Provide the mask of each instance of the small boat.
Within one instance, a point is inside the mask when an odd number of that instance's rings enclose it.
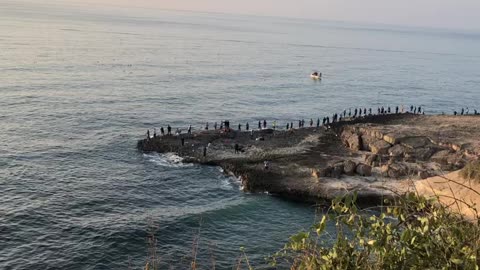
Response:
[[[321,80],[322,76],[322,73],[316,72],[316,71],[312,73],[311,73],[310,77],[315,80]]]

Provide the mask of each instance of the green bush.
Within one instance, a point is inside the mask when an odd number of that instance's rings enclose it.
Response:
[[[449,211],[447,207],[438,204],[435,200],[408,194],[395,201],[387,207],[383,207],[381,213],[373,214],[358,209],[355,203],[356,195],[333,201],[330,211],[309,231],[300,233],[291,237],[289,242],[282,251],[278,252],[271,260],[272,265],[285,264],[290,265],[292,269],[428,269],[479,269],[480,259],[480,233],[479,224],[468,221],[462,217]],[[327,224],[335,225],[336,235],[329,238],[326,229]]]
[[[480,181],[480,160],[476,160],[478,161],[473,161],[468,163],[461,171],[461,176],[465,179],[473,179],[479,181]]]

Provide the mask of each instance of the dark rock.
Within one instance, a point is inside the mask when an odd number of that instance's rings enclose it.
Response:
[[[408,138],[403,138],[400,143],[405,146],[411,149],[414,149],[427,146],[429,143],[430,145],[430,140],[426,137],[406,137]]]
[[[422,170],[418,172],[418,175],[420,179],[425,179],[429,177],[430,176],[428,172],[424,170]]]
[[[365,134],[361,136],[361,150],[367,151],[371,151],[371,149],[370,144],[371,144],[377,141],[378,139],[375,138],[375,137]]]
[[[343,163],[339,164],[336,164],[333,168],[331,173],[332,177],[337,178],[337,179],[341,177],[342,173],[343,173],[344,167]]]
[[[388,152],[390,156],[400,157],[404,157],[407,152],[405,146],[398,144],[388,149]]]
[[[419,160],[426,161],[434,154],[436,150],[435,149],[430,147],[425,147],[427,148],[419,148],[414,150],[414,154],[417,159]]]
[[[356,166],[356,173],[361,176],[371,176],[372,174],[372,167],[368,165],[361,163]]]
[[[444,165],[448,164],[448,161],[447,161],[450,154],[451,153],[450,150],[442,150],[436,153],[432,156],[431,156],[430,160],[434,162],[438,163],[442,165]]]
[[[371,154],[369,155],[365,158],[365,163],[370,166],[374,166],[376,162],[378,165],[378,155],[374,154]]]
[[[346,175],[353,176],[355,174],[356,164],[356,163],[350,160],[348,160],[344,162],[344,172]]]

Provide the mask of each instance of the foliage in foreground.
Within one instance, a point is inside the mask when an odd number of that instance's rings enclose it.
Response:
[[[461,171],[461,176],[465,179],[471,179],[475,180],[480,181],[480,160],[476,160],[476,161],[469,162]]]
[[[358,209],[355,203],[355,195],[333,201],[330,213],[326,215],[308,232],[302,232],[291,237],[289,242],[282,251],[276,254],[272,259],[272,265],[283,264],[291,265],[291,269],[479,269],[480,261],[480,226],[478,216],[475,222],[468,221],[439,204],[435,200],[417,196],[412,193],[402,197],[375,215]],[[336,227],[336,235],[328,239],[328,232],[324,229],[331,224]]]

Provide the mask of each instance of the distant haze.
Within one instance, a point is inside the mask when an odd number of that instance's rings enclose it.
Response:
[[[417,26],[443,28],[472,29],[480,29],[480,0],[419,0],[415,1],[383,0],[240,0],[137,0],[133,1],[129,0],[47,0],[45,2],[56,3],[86,5],[90,7],[106,7],[110,6],[155,8],[210,12],[215,12],[288,17],[356,22],[365,22],[411,26]],[[33,0],[24,0],[33,2]]]

